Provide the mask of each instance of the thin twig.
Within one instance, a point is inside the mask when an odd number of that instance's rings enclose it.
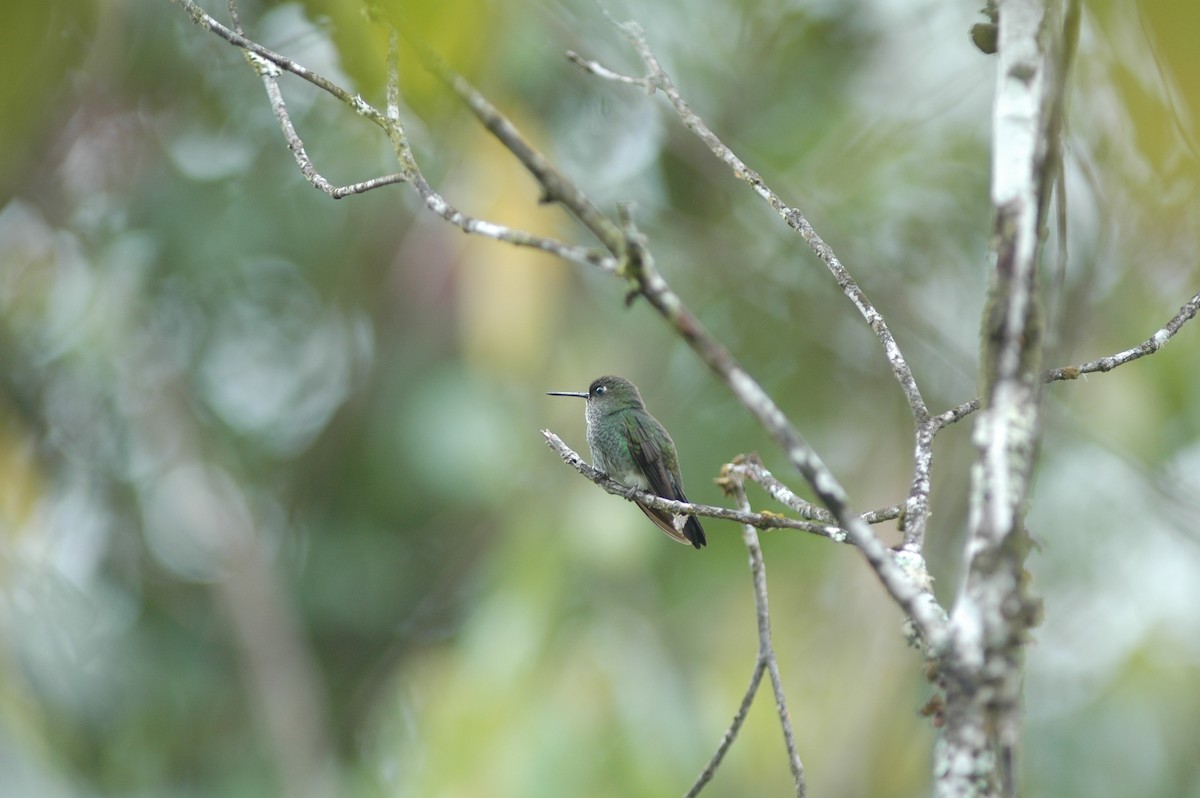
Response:
[[[350,195],[362,193],[383,186],[407,181],[405,174],[395,174],[374,178],[347,186],[335,186],[318,172],[291,120],[278,80],[280,72],[276,64],[252,52],[247,52],[246,56],[262,79],[272,110],[280,125],[282,132],[302,174],[311,185],[334,199],[340,199]]]
[[[1041,377],[1043,382],[1050,382],[1060,380],[1073,380],[1085,374],[1097,372],[1107,372],[1120,366],[1156,352],[1164,346],[1179,330],[1184,324],[1194,318],[1200,310],[1200,292],[1187,301],[1176,315],[1145,341],[1137,346],[1100,359],[1086,362],[1078,365],[1052,369],[1042,373]]]
[[[762,463],[757,454],[736,457],[727,469],[760,485],[771,498],[796,512],[806,519],[828,523],[835,523],[835,519],[829,511],[804,500],[774,476]]]
[[[1075,365],[1053,368],[1040,373],[1039,378],[1044,383],[1074,380],[1090,373],[1104,373],[1158,351],[1166,345],[1186,323],[1196,317],[1200,311],[1200,293],[1197,293],[1161,328],[1139,345],[1099,359]],[[963,403],[932,418],[938,429],[957,422],[979,410],[983,402],[977,398]]]
[[[743,528],[743,540],[748,552],[753,579],[759,642],[759,658],[766,666],[771,682],[794,783],[797,798],[805,798],[806,788],[803,765],[799,756],[777,659],[772,644],[765,565],[756,529],[746,524]],[[736,501],[744,511],[749,505],[743,485],[735,481],[733,488]]]
[[[979,410],[982,406],[982,399],[976,398],[960,404],[931,418],[936,425],[938,432],[942,428],[958,422]]]
[[[695,798],[712,778],[741,729],[765,672],[770,674],[771,682],[797,796],[803,798],[807,794],[803,765],[798,753],[780,673],[772,642],[765,565],[756,529],[747,525],[743,527],[743,540],[747,548],[753,581],[758,634],[758,647],[755,665],[749,684],[740,705],[715,752],[684,797]],[[748,511],[750,506],[739,474],[737,478],[728,480],[724,486],[727,492],[733,494],[742,511]]]
[[[637,78],[621,74],[611,70],[596,61],[584,58],[575,52],[568,50],[565,55],[570,61],[591,74],[604,79],[624,84],[638,86],[651,93],[658,87],[652,78]]]
[[[260,57],[324,90],[374,121],[376,116],[382,118],[381,114],[363,101],[361,97],[357,97],[322,75],[306,68],[289,58],[273,51],[247,38],[241,33],[227,27],[206,12],[192,0],[170,0],[183,7],[196,25],[217,35],[231,44]]]
[[[804,519],[833,524],[835,520],[829,511],[805,500],[797,495],[764,466],[757,454],[737,456],[725,469],[737,473],[746,479],[759,484],[770,497],[801,515]],[[904,510],[904,504],[895,504],[864,513],[860,517],[869,525],[899,518]]]
[[[485,128],[506,147],[539,183],[543,193],[541,199],[543,203],[559,202],[597,237],[610,253],[619,257],[624,247],[624,238],[618,226],[594,204],[576,184],[562,173],[521,134],[520,130],[467,80],[447,64],[423,42],[407,34],[407,27],[400,27],[399,31],[416,51],[423,65],[457,95]]]

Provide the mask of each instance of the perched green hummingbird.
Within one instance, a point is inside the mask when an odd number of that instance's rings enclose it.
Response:
[[[580,397],[586,399],[586,435],[594,466],[625,485],[642,489],[664,498],[686,502],[675,445],[664,427],[648,413],[638,390],[631,382],[616,376],[602,376],[592,382],[587,392],[548,392],[547,395]],[[697,518],[689,515],[681,533],[675,526],[673,514],[634,502],[664,532],[674,540],[700,548],[706,544],[705,533]]]

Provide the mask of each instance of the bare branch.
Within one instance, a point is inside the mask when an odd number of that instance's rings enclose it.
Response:
[[[833,524],[835,520],[829,511],[804,500],[774,476],[762,463],[757,454],[737,456],[729,465],[725,466],[722,473],[733,472],[743,478],[759,484],[770,497],[798,513],[807,520],[813,520]],[[903,510],[903,504],[896,504],[865,513],[860,516],[869,525],[899,518]],[[722,480],[718,478],[718,484],[723,484]]]
[[[731,464],[725,467],[727,471],[735,473],[739,476],[758,483],[773,499],[796,512],[806,519],[834,524],[835,520],[829,511],[806,501],[797,495],[765,468],[757,454],[736,457]]]
[[[929,646],[940,647],[945,640],[945,614],[930,592],[911,582],[893,561],[890,553],[860,518],[851,512],[845,490],[762,387],[744,370],[729,351],[705,330],[654,268],[653,257],[627,217],[621,227],[602,214],[574,183],[556,169],[520,135],[518,129],[468,82],[418,42],[412,42],[422,54],[427,67],[463,99],[481,122],[542,183],[547,200],[560,202],[590,229],[612,253],[620,258],[617,272],[666,319],[709,367],[723,380],[740,402],[771,435],[846,532],[848,539],[858,547],[888,592],[912,620]]]
[[[721,519],[752,526],[758,529],[793,529],[810,533],[840,543],[850,542],[845,531],[832,522],[832,517],[828,512],[797,497],[758,462],[755,455],[735,457],[733,462],[723,466],[717,484],[728,491],[731,476],[761,484],[769,496],[809,517],[803,520],[791,518],[770,512],[745,512],[722,507],[669,500],[644,491],[630,492],[630,488],[589,464],[550,430],[541,430],[547,444],[569,465],[611,494],[671,512]],[[864,513],[859,517],[867,524],[881,523],[901,516],[903,505],[897,504]]]
[[[423,42],[407,34],[407,27],[398,27],[400,32],[417,52],[426,68],[438,78],[462,100],[486,129],[507,148],[540,184],[543,190],[542,203],[559,202],[597,237],[609,252],[619,256],[623,250],[625,241],[618,226],[596,206],[579,187],[550,163],[548,159],[528,142],[513,123],[493,105],[464,77],[452,69]]]
[[[630,300],[643,296],[768,432],[829,511],[804,501],[750,456],[726,465],[718,482],[737,499],[738,509],[677,502],[628,488],[587,464],[552,432],[542,430],[548,445],[573,467],[609,492],[664,511],[730,520],[742,524],[754,583],[760,647],[749,687],[718,748],[687,795],[696,795],[714,774],[739,731],[765,672],[770,676],[798,796],[806,792],[771,637],[765,570],[757,529],[792,528],[855,545],[908,619],[928,658],[937,660],[945,701],[946,730],[938,744],[938,795],[995,794],[1017,735],[1023,633],[1034,611],[1022,573],[1027,544],[1021,520],[1040,434],[1039,385],[1117,367],[1157,351],[1200,311],[1200,293],[1142,345],[1093,362],[1039,372],[1043,330],[1039,323],[1036,273],[1040,231],[1054,177],[1060,174],[1063,89],[1079,26],[1079,0],[1000,0],[1000,85],[997,95],[993,200],[996,211],[994,269],[985,321],[984,396],[931,417],[910,368],[880,312],[800,211],[789,206],[708,127],[686,102],[648,44],[640,25],[613,21],[650,70],[645,78],[625,76],[569,51],[569,60],[595,77],[663,93],[685,126],[782,218],[818,256],[874,332],[915,420],[914,471],[906,502],[862,515],[852,513],[845,490],[766,391],[701,324],[657,271],[650,246],[635,224],[632,206],[620,205],[614,220],[529,142],[509,119],[402,25],[390,30],[385,112],[317,73],[244,37],[234,0],[228,0],[234,29],[223,26],[191,0],[175,0],[199,25],[241,49],[260,76],[285,139],[306,181],[335,199],[397,183],[410,183],[428,208],[463,231],[554,254],[564,260],[594,266],[628,282]],[[432,188],[423,175],[400,120],[398,30],[414,45],[426,66],[448,86],[539,183],[542,201],[559,203],[599,240],[600,247],[576,246],[465,215]],[[927,523],[934,438],[943,428],[981,410],[974,429],[979,461],[974,474],[967,573],[951,622],[933,596],[922,552]],[[338,188],[318,172],[294,126],[277,80],[288,71],[325,91],[381,128],[391,143],[401,171]],[[804,518],[751,511],[743,482],[757,481],[769,495]],[[867,525],[901,517],[905,541],[900,551],[890,551]],[[1067,5],[1065,21],[1043,12],[1042,6]],[[1041,48],[1046,41],[1064,47],[1053,62]]]
[[[1148,339],[1137,346],[1099,359],[1075,365],[1054,368],[1041,372],[1040,379],[1043,383],[1073,380],[1090,373],[1106,372],[1156,352],[1165,346],[1187,322],[1195,318],[1200,311],[1200,292],[1182,306],[1178,313]],[[932,418],[938,430],[944,427],[957,422],[979,410],[983,402],[977,398],[961,404]]]
[[[656,508],[677,514],[687,514],[728,520],[762,529],[793,529],[807,532],[839,542],[846,542],[846,536],[843,530],[834,525],[789,518],[775,513],[740,511],[722,507],[696,504],[671,500],[641,490],[632,492],[629,487],[589,464],[583,458],[564,443],[559,436],[548,430],[541,430],[547,444],[567,463],[593,482],[612,494]]]
[[[743,539],[748,552],[753,579],[759,643],[759,660],[765,664],[771,682],[794,783],[797,798],[804,798],[806,791],[803,765],[798,754],[779,667],[772,643],[765,565],[756,530],[750,526],[743,526]],[[740,507],[745,511],[750,506],[741,482],[734,482],[733,487],[734,495]]]
[[[944,427],[955,423],[978,411],[982,406],[982,401],[978,398],[963,403],[934,417],[933,421],[937,424],[938,430]]]
[[[466,217],[433,191],[420,173],[401,126],[360,99],[289,60],[218,24],[190,0],[174,0],[187,8],[194,21],[226,39],[327,90],[379,125],[387,133],[406,176],[430,209],[467,231],[550,251],[566,259],[598,266],[626,279],[661,314],[767,430],[845,530],[847,538],[858,547],[886,589],[914,622],[926,643],[938,648],[945,639],[945,615],[928,590],[912,582],[863,520],[851,512],[844,489],[761,386],[736,362],[731,353],[708,334],[656,271],[651,254],[627,217],[624,229],[602,213],[590,200],[522,137],[516,127],[462,77],[449,68],[419,42],[413,42],[429,68],[463,99],[485,127],[499,139],[543,186],[545,200],[560,202],[597,236],[612,256],[563,244]]]
[[[601,251],[569,244],[470,216],[460,211],[431,187],[422,174],[399,119],[398,79],[394,68],[389,71],[388,113],[384,113],[329,79],[245,37],[240,30],[231,30],[209,15],[192,0],[171,0],[182,6],[196,24],[244,50],[248,59],[264,82],[272,109],[280,123],[286,141],[307,181],[328,196],[338,199],[386,185],[403,182],[410,183],[428,208],[464,232],[550,253],[568,261],[599,267],[606,271],[617,271],[616,259]],[[378,126],[387,134],[402,168],[400,173],[382,176],[341,187],[335,186],[317,171],[293,125],[277,81],[279,70],[290,72],[321,88]],[[230,2],[231,12],[236,20],[236,5]]]
[[[851,511],[846,493],[836,478],[768,394],[741,366],[727,349],[709,334],[655,270],[649,251],[637,245],[635,240],[626,250],[625,274],[640,287],[641,292],[701,358],[727,385],[739,401],[772,437],[845,531],[848,539],[859,549],[886,589],[917,627],[928,645],[939,649],[946,640],[945,614],[930,591],[912,582],[895,564],[890,553],[862,519]]]
[[[247,52],[246,57],[261,77],[274,114],[279,122],[285,139],[305,179],[317,189],[335,199],[364,192],[382,186],[407,181],[406,175],[395,174],[374,178],[345,187],[334,186],[317,171],[303,143],[292,122],[277,79],[280,73],[275,64],[254,53]]]
[[[244,50],[245,57],[262,79],[273,112],[279,122],[285,139],[305,179],[317,189],[336,199],[370,190],[381,186],[404,181],[405,176],[398,174],[375,178],[345,187],[336,187],[317,172],[292,122],[278,82],[282,70],[275,62],[255,52]],[[235,35],[244,36],[236,0],[227,0],[228,11],[233,22]],[[331,81],[321,78],[325,82],[333,86]]]
[[[932,461],[932,439],[938,427],[930,425],[928,411],[914,376],[884,319],[833,251],[816,232],[800,211],[785,204],[775,191],[770,188],[760,175],[745,164],[707,125],[688,105],[646,41],[643,30],[634,22],[618,23],[605,11],[606,17],[619,29],[635,49],[649,70],[649,77],[641,79],[621,75],[573,53],[568,53],[569,59],[589,72],[602,78],[644,87],[647,91],[661,90],[685,126],[696,134],[709,148],[711,152],[772,207],[789,226],[796,230],[827,267],[844,293],[854,304],[879,340],[887,360],[906,398],[917,427],[914,455],[915,466],[911,489],[905,504],[905,546],[922,547],[927,519]]]
[[[585,59],[573,51],[568,50],[565,55],[569,60],[589,73],[600,78],[624,84],[638,86],[644,89],[649,93],[653,93],[658,86],[651,78],[636,78],[618,73],[607,68],[596,61]]]
[[[635,22],[618,23],[605,11],[606,16],[633,46],[649,70],[649,76],[641,80],[618,74],[596,63],[568,52],[568,58],[592,74],[611,80],[640,86],[650,91],[657,89],[664,94],[685,126],[699,137],[719,160],[727,165],[738,178],[749,184],[756,194],[766,201],[789,226],[795,229],[832,274],[845,295],[853,302],[882,345],[886,358],[905,396],[915,420],[919,423],[928,418],[928,411],[914,377],[883,317],[867,297],[827,243],[820,237],[800,211],[785,204],[756,171],[747,166],[707,125],[686,102],[646,41],[643,29]]]
[[[1076,379],[1085,374],[1097,372],[1107,372],[1120,366],[1156,352],[1172,339],[1183,325],[1195,317],[1200,309],[1200,292],[1187,301],[1176,315],[1148,339],[1137,346],[1109,356],[1077,365],[1057,368],[1042,373],[1041,377],[1044,382]]]
[[[231,44],[274,64],[283,70],[292,73],[336,97],[355,110],[378,124],[383,115],[360,98],[353,95],[326,77],[306,68],[289,58],[273,51],[245,37],[239,32],[226,27],[206,12],[192,0],[170,0],[183,7],[195,24],[217,35]]]
[[[931,490],[931,478],[933,458],[933,440],[941,426],[935,418],[927,418],[918,425],[914,447],[914,469],[908,498],[904,506],[902,528],[904,535],[903,545],[906,550],[917,552],[922,551],[929,517],[928,507]]]

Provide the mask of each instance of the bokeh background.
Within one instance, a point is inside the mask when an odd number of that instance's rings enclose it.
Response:
[[[692,499],[724,502],[712,479],[736,453],[758,450],[778,475],[801,487],[762,433],[644,303],[624,308],[622,284],[591,270],[461,233],[425,211],[404,185],[334,202],[305,184],[285,147],[259,81],[239,54],[164,0],[60,0],[9,7],[0,43],[0,795],[57,796],[656,796],[682,793],[712,753],[752,673],[756,639],[749,574],[737,527],[709,520],[710,547],[699,553],[671,543],[628,504],[588,484],[542,444],[543,427],[584,451],[582,406],[542,392],[581,389],[602,372],[629,376],[674,435]],[[968,42],[977,2],[703,2],[613,5],[617,17],[636,16],[684,94],[715,131],[814,223],[886,316],[935,412],[973,397],[990,217],[987,194],[993,62]],[[413,31],[469,77],[605,209],[632,199],[663,273],[691,308],[773,394],[865,509],[898,501],[908,487],[912,423],[874,339],[811,252],[679,125],[659,98],[584,75],[562,56],[568,48],[633,74],[641,71],[630,49],[586,0],[491,2],[405,3]],[[1029,649],[1023,777],[1027,795],[1200,797],[1200,326],[1192,324],[1155,357],[1047,391],[1046,434],[1029,523],[1041,546],[1029,562],[1047,614]],[[1086,2],[1065,138],[1069,265],[1046,279],[1054,364],[1083,362],[1145,341],[1200,287],[1200,47],[1200,6],[1192,0],[1128,3]],[[925,795],[934,733],[918,711],[931,692],[900,634],[900,616],[852,549],[790,532],[763,535],[778,655],[812,795]],[[463,211],[570,240],[591,243],[448,94],[405,55],[403,117],[429,180]],[[382,105],[385,37],[354,0],[243,5],[249,35]],[[377,130],[299,80],[284,78],[285,96],[319,170],[341,185],[395,170]],[[970,453],[969,423],[938,438],[929,555],[941,599],[951,602],[959,571]],[[707,795],[788,795],[790,781],[772,701],[763,694]]]

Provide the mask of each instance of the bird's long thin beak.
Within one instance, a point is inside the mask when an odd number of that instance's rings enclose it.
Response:
[[[589,395],[584,392],[546,392],[546,395],[555,396],[562,396],[575,397],[587,399]]]

